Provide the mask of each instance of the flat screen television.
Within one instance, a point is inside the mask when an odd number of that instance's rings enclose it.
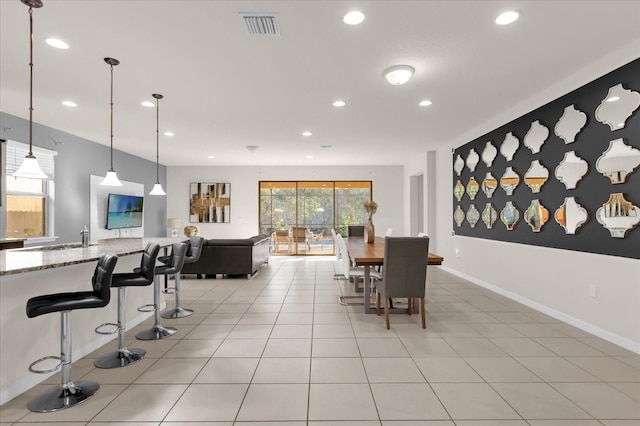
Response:
[[[116,229],[142,227],[143,215],[143,202],[144,198],[141,196],[117,194],[110,193],[108,197],[108,203],[106,229]]]

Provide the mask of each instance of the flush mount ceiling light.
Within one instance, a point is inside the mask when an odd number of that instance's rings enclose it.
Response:
[[[395,85],[401,85],[406,83],[410,79],[413,74],[415,70],[413,67],[406,65],[397,65],[399,66],[394,66],[387,69],[383,72],[384,77],[390,84]]]
[[[355,10],[357,11],[351,11],[345,14],[343,18],[343,22],[349,25],[357,25],[363,22],[365,18],[364,14],[362,12]]]
[[[423,100],[419,102],[419,106],[424,107],[432,105],[432,102],[428,100]]]
[[[69,45],[65,42],[61,40],[53,38],[48,38],[45,40],[47,44],[55,48],[61,49],[65,50],[69,48]]]
[[[333,102],[332,105],[336,107],[344,107],[346,104],[346,102],[342,100],[337,100]]]
[[[21,0],[25,5],[29,6],[30,34],[30,60],[29,64],[30,74],[30,96],[29,100],[30,104],[29,109],[29,152],[26,156],[20,168],[13,173],[13,177],[19,177],[37,179],[46,179],[47,175],[42,171],[32,150],[33,108],[33,8],[39,8],[43,6],[42,2],[39,0]]]
[[[150,195],[166,195],[159,180],[159,100],[163,99],[163,95],[159,94],[151,94],[156,100],[156,145],[157,151],[156,160],[156,164],[157,180],[149,194]]]
[[[312,132],[308,131],[304,131],[303,133],[302,131],[302,135],[306,137],[312,136]]]
[[[519,17],[519,13],[515,11],[508,11],[499,15],[495,20],[496,24],[501,25],[507,25],[512,23],[516,21]]]
[[[65,100],[67,101],[61,101],[62,105],[69,107],[77,107],[77,104],[74,102],[70,100]]]
[[[254,145],[250,145],[246,146],[246,148],[250,153],[255,154],[255,152],[261,147]]]
[[[111,78],[110,101],[111,120],[110,121],[110,168],[107,172],[106,176],[100,184],[104,186],[124,186],[119,180],[117,176],[116,172],[113,166],[113,67],[119,65],[119,60],[112,58],[104,58],[104,60],[110,67]]]

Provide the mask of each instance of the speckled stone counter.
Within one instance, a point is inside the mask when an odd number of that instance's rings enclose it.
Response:
[[[0,405],[45,380],[50,374],[33,374],[28,371],[28,364],[47,355],[60,355],[60,315],[56,313],[30,318],[26,317],[25,306],[30,297],[53,293],[91,290],[91,281],[99,256],[106,252],[118,255],[115,273],[130,272],[140,265],[142,252],[149,241],[154,241],[165,247],[182,240],[171,238],[125,238],[93,241],[91,247],[83,248],[78,244],[74,245],[33,247],[0,251],[0,385]],[[99,349],[115,337],[95,334],[94,327],[104,323],[117,321],[117,289],[112,289],[110,303],[104,308],[74,310],[71,314],[73,333],[73,349],[72,360],[76,361],[87,354]],[[137,307],[153,302],[153,285],[127,288],[126,305],[126,326],[129,330],[152,314],[137,312]],[[72,380],[77,378],[72,371]],[[161,309],[166,304],[162,300]]]
[[[82,248],[80,243],[65,244],[48,246],[32,247],[0,251],[0,276],[22,273],[32,271],[56,268],[77,264],[97,261],[104,252],[122,256],[141,253],[149,241],[154,241],[165,247],[182,240],[174,238],[115,238],[90,242],[89,248]]]

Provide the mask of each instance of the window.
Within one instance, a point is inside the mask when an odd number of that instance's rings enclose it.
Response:
[[[40,166],[50,178],[44,180],[12,177],[12,175],[20,166],[25,156],[28,152],[28,145],[8,140],[7,146],[5,167],[6,199],[6,224],[4,232],[6,238],[40,238],[53,237],[54,233],[53,225],[54,157],[57,152],[33,147],[33,153],[37,158]]]

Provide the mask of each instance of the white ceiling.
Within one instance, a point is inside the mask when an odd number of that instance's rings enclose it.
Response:
[[[170,165],[405,165],[416,152],[425,152],[455,139],[578,71],[622,45],[638,42],[640,57],[640,1],[184,1],[44,0],[44,7],[34,10],[34,121],[104,144],[109,145],[109,67],[102,59],[108,55],[122,61],[114,70],[114,148],[155,161],[156,110],[139,105],[157,92],[165,96],[160,105],[160,131],[171,130],[176,136],[160,138],[160,164]],[[29,8],[17,0],[0,0],[0,110],[28,119]],[[274,12],[280,17],[281,37],[247,36],[238,12]],[[382,78],[383,69],[398,64],[412,65],[417,72],[404,86],[392,86]],[[512,8],[520,12],[520,19],[508,27],[494,24],[497,14]],[[345,12],[359,8],[367,17],[361,25],[350,27],[341,21]],[[48,36],[64,39],[71,48],[59,51],[43,43]],[[73,99],[79,106],[73,110],[60,104],[65,99]],[[335,108],[330,104],[338,98],[347,101],[345,108]],[[430,107],[417,107],[424,98],[434,102]],[[247,151],[246,145],[261,146],[254,155]],[[314,133],[310,138],[300,135],[306,129]],[[326,144],[334,145],[332,150],[319,149]]]

